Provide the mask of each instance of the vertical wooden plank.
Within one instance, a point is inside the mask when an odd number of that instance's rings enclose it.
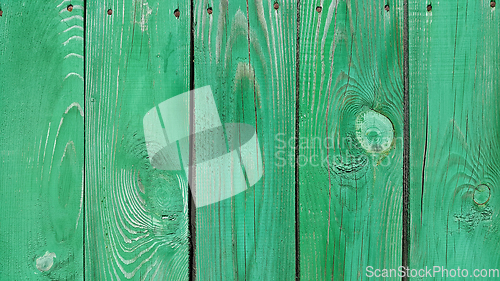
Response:
[[[167,123],[157,110],[159,104],[169,98],[189,90],[189,30],[190,14],[186,2],[136,1],[87,1],[87,32],[86,51],[87,69],[86,100],[87,110],[86,125],[86,247],[85,251],[86,277],[90,280],[188,280],[188,232],[187,187],[180,179],[180,173],[154,162],[156,149],[162,148],[165,143],[163,132]],[[178,9],[178,18],[173,12]],[[112,9],[110,16],[107,9]]]
[[[499,179],[499,137],[500,119],[498,114],[499,106],[499,72],[500,16],[496,8],[490,7],[490,0],[470,1],[432,2],[431,12],[425,8],[430,3],[419,1],[410,1],[410,54],[411,164],[411,223],[410,268],[417,268],[438,266],[435,278],[463,275],[474,276],[474,269],[486,269],[487,280],[499,276],[500,257],[497,250],[500,244],[498,225],[500,201],[497,194]],[[442,269],[455,270],[447,273]],[[457,272],[459,266],[462,272]]]
[[[219,118],[224,131],[218,138],[199,136],[196,142],[197,151],[222,148],[222,154],[238,151],[239,156],[228,160],[231,167],[228,171],[222,169],[227,162],[219,162],[211,166],[213,173],[198,167],[196,173],[199,179],[196,191],[216,185],[215,193],[224,193],[224,188],[229,189],[231,196],[225,199],[219,196],[213,204],[197,207],[196,263],[197,280],[292,280],[294,276],[295,260],[294,207],[295,193],[293,140],[295,132],[295,89],[296,1],[280,1],[279,8],[275,10],[273,1],[256,1],[239,2],[195,0],[194,4],[195,30],[195,88],[210,86],[216,106],[214,117],[202,116],[206,118]],[[291,140],[292,146],[282,146],[280,140]],[[257,137],[247,141],[245,134],[252,136],[255,131]],[[244,124],[235,131],[233,123]],[[231,182],[227,185],[220,184],[221,180]],[[240,179],[242,169],[244,174],[244,183]],[[202,148],[203,143],[210,143],[208,147]],[[251,160],[244,164],[244,157]]]
[[[0,198],[0,229],[0,246],[2,253],[0,260],[0,279],[5,280],[81,280],[83,271],[83,227],[82,212],[83,178],[83,17],[82,1],[73,1],[73,11],[66,10],[69,1],[1,1],[0,6],[1,13],[0,22]]]
[[[300,134],[299,138],[300,228],[300,271],[302,280],[362,280],[374,275],[374,269],[397,269],[401,262],[402,155],[403,115],[402,99],[403,95],[402,70],[403,60],[402,31],[402,1],[335,1],[300,1]],[[400,279],[393,271],[391,280]]]

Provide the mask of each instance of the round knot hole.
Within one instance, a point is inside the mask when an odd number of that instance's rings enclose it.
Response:
[[[488,185],[483,184],[481,184],[477,186],[473,194],[473,198],[474,202],[478,205],[483,205],[487,203],[490,199],[491,195],[491,190]]]
[[[392,122],[385,116],[372,110],[368,110],[359,114],[356,119],[356,136],[362,148],[371,153],[381,153],[387,151],[392,145],[394,137],[394,131]]]

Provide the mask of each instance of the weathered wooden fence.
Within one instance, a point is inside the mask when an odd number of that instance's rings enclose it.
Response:
[[[411,269],[441,267],[435,278],[441,280],[444,269],[493,274],[500,268],[500,198],[497,192],[500,181],[500,15],[490,0],[429,2],[413,0],[382,1],[366,0],[226,1],[208,0],[174,1],[46,0],[42,1],[0,0],[0,280],[330,280],[401,279],[401,265]],[[415,281],[422,278],[409,270]]]

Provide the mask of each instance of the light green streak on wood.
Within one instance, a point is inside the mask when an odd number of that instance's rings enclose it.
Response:
[[[384,11],[384,1],[324,1],[321,13],[317,12],[318,1],[301,1],[300,62],[300,221],[300,264],[302,280],[360,280],[366,278],[366,267],[383,268],[397,268],[401,263],[401,246],[402,224],[401,220],[402,192],[402,98],[403,94],[402,73],[402,1],[391,3],[390,12]],[[368,136],[388,140],[380,141],[382,150],[374,149],[367,138],[367,127],[377,134]]]
[[[87,66],[86,103],[87,107],[86,140],[87,226],[86,239],[86,277],[90,280],[187,280],[189,270],[188,253],[187,198],[187,185],[179,172],[159,170],[153,167],[149,161],[145,141],[143,119],[146,113],[165,100],[189,90],[189,26],[190,18],[188,2],[171,3],[156,1],[87,1]],[[174,15],[174,11],[178,7],[181,13],[178,20]],[[109,8],[113,9],[113,15],[109,16],[105,13]]]
[[[448,269],[467,269],[472,276],[474,269],[498,269],[500,264],[498,252],[500,242],[498,210],[500,206],[500,200],[497,195],[499,180],[500,135],[498,67],[500,63],[498,48],[500,44],[500,18],[498,8],[491,9],[489,1],[432,2],[432,12],[426,12],[426,3],[419,1],[410,1],[410,54],[411,166],[411,224],[410,267],[415,268],[438,265]],[[491,188],[491,196],[486,204],[477,204],[473,200],[487,201],[481,190],[488,193],[482,184]]]
[[[83,86],[83,32],[82,9],[76,8],[71,13],[65,10],[66,5],[57,7],[58,3],[14,1],[1,1],[0,6],[4,13],[0,20],[0,179],[1,215],[0,222],[1,235],[0,280],[81,280],[83,276],[83,221],[81,204],[83,183]],[[73,1],[74,6],[82,5],[82,1]]]
[[[243,123],[255,126],[262,154],[264,175],[255,185],[231,198],[197,209],[197,248],[196,252],[197,280],[292,280],[295,274],[294,223],[294,174],[293,147],[279,148],[275,138],[293,139],[295,122],[295,77],[296,1],[283,1],[278,12],[274,10],[272,1],[248,1],[248,10],[245,2],[195,1],[195,88],[211,85],[221,123]],[[292,156],[283,163],[277,158],[276,153]],[[214,14],[209,15],[206,10],[211,5]],[[240,165],[235,165],[234,169],[239,169]],[[232,175],[219,175],[225,178]]]

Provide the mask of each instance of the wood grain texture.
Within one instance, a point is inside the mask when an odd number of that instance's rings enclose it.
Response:
[[[168,98],[189,90],[189,27],[190,17],[188,5],[183,2],[138,1],[87,1],[86,92],[87,117],[86,122],[86,239],[85,260],[86,280],[187,280],[188,269],[187,185],[182,183],[179,172],[158,169],[151,165],[146,145],[143,120],[147,112]],[[174,16],[174,9],[180,9],[179,19]],[[112,15],[107,14],[107,9],[112,9]]]
[[[425,3],[418,1],[410,1],[410,56],[411,162],[411,223],[410,268],[441,266],[447,269],[467,269],[470,277],[475,269],[499,269],[500,258],[498,254],[500,201],[498,197],[500,140],[499,136],[499,72],[500,56],[498,52],[500,41],[500,17],[497,8],[491,8],[489,1],[432,2],[432,12],[427,12]]]
[[[0,246],[2,254],[0,258],[0,280],[75,280],[83,278],[83,220],[82,216],[83,182],[83,70],[83,16],[82,1],[74,1],[74,10],[70,13],[64,3],[60,4],[53,1],[1,1],[0,8],[3,12],[0,22],[0,166],[0,210],[2,214],[0,218]]]
[[[295,273],[295,227],[294,205],[295,195],[293,138],[295,133],[295,85],[296,1],[283,1],[279,3],[279,10],[274,10],[274,1],[261,1],[234,2],[222,1],[194,1],[195,37],[195,88],[211,85],[221,123],[243,123],[255,127],[261,152],[263,176],[254,186],[225,200],[197,209],[196,262],[197,280],[293,280]],[[235,162],[233,173],[217,175],[221,177],[233,177],[240,165]],[[280,139],[292,140],[292,146],[282,147]],[[214,183],[206,176],[206,186]],[[208,14],[207,7],[212,7],[212,14]]]
[[[299,265],[301,280],[366,280],[375,269],[398,269],[402,261],[403,107],[403,0],[392,2],[378,0],[262,1],[193,0],[181,2],[142,0],[97,0],[79,1],[6,1],[0,2],[0,209],[0,280],[191,280],[286,280],[293,280]],[[409,266],[413,269],[438,266],[448,270],[461,268],[460,274],[487,274],[485,281],[499,276],[500,217],[498,193],[500,148],[499,77],[500,17],[488,0],[433,3],[409,0],[410,75],[410,243]],[[199,89],[210,86],[200,115],[189,88]],[[221,123],[219,132],[212,127],[192,137],[193,128],[214,120]],[[164,150],[173,133],[190,135]],[[196,236],[189,229],[189,206],[194,207]],[[185,170],[202,159],[211,164]],[[190,155],[183,154],[188,139],[193,143]],[[172,107],[165,102],[181,96],[183,100]],[[188,189],[195,190],[194,204],[189,205]],[[386,280],[400,280],[399,271],[394,272]],[[229,154],[229,162],[212,161]],[[437,279],[446,279],[446,273],[438,272]],[[248,138],[248,127],[258,138]]]
[[[401,264],[401,247],[402,223],[401,219],[402,193],[402,98],[403,94],[402,73],[402,1],[391,2],[389,11],[384,10],[387,1],[300,1],[300,111],[299,164],[300,236],[300,271],[302,280],[365,280],[367,276],[366,266],[371,266],[375,269],[396,268]],[[394,276],[390,280],[400,279]]]

